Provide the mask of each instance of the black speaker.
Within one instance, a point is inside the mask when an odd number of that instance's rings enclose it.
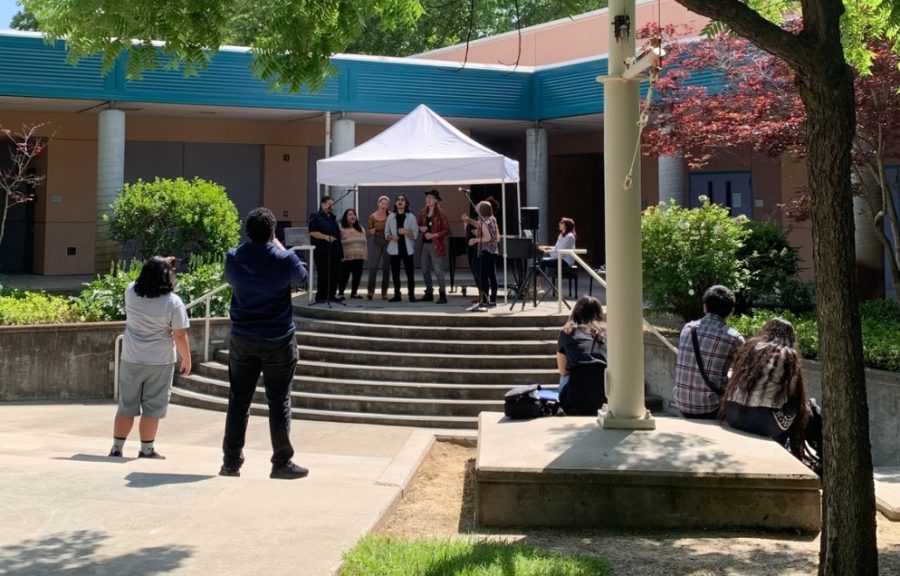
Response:
[[[523,230],[528,230],[533,231],[539,229],[539,207],[521,207],[521,225]]]

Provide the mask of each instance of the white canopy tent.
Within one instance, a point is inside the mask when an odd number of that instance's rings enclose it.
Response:
[[[519,219],[521,223],[521,201],[518,163],[472,140],[423,104],[370,140],[344,153],[317,161],[317,181],[320,191],[322,185],[350,187],[371,186],[460,185],[499,183],[504,188],[501,196],[504,252],[504,299],[507,291],[505,184],[516,183]]]

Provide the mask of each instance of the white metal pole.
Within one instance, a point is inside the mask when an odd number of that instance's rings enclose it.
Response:
[[[508,298],[507,269],[507,235],[506,212],[505,188],[506,182],[503,178],[501,191],[503,226],[503,290],[504,306],[507,302]]]
[[[604,135],[606,232],[608,366],[606,374],[609,408],[601,413],[600,422],[605,428],[652,429],[655,425],[644,405],[644,367],[642,279],[640,157],[634,158],[639,136],[639,79],[623,79],[627,59],[635,56],[635,0],[609,0],[609,72],[604,81]]]
[[[517,181],[516,184],[517,201],[518,223],[518,230],[517,237],[523,237],[522,229],[521,210],[522,204],[521,204],[520,181]]]

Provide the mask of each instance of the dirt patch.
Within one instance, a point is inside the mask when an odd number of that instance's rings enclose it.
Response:
[[[480,529],[474,524],[474,446],[438,441],[412,480],[396,510],[380,529],[381,534],[413,539],[421,538],[469,536],[519,541],[565,553],[576,553],[602,556],[608,560],[617,576],[689,575],[694,576],[728,575],[793,576],[816,574],[819,539],[802,535],[743,531],[725,532],[646,532],[583,530],[527,530],[519,532],[502,532]],[[891,522],[879,514],[877,518],[880,556],[880,575],[900,575],[900,523]]]

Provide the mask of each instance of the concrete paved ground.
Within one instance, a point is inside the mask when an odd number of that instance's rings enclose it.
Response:
[[[139,446],[133,430],[124,460],[107,458],[115,406],[111,404],[0,404],[0,498],[3,520],[0,524],[0,574],[277,574],[330,575],[339,566],[342,554],[373,526],[397,499],[437,432],[408,428],[293,421],[292,437],[296,452],[295,461],[311,470],[309,478],[292,481],[270,480],[268,427],[265,418],[251,417],[245,463],[240,479],[218,477],[224,414],[172,405],[160,429],[156,448],[168,458],[164,461],[134,459]]]

